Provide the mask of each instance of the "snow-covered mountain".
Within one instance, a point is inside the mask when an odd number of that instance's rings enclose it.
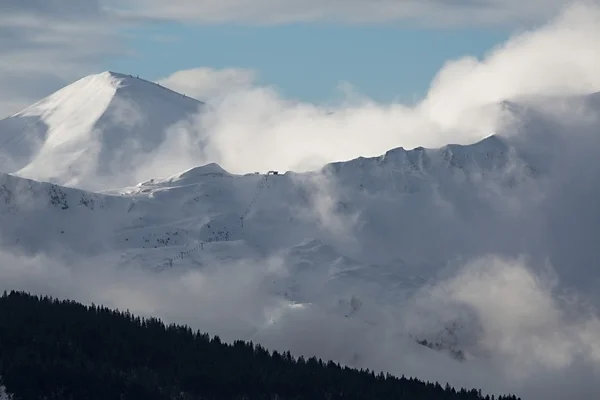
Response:
[[[511,199],[523,199],[537,182],[536,171],[504,140],[493,136],[471,146],[450,145],[440,149],[391,150],[381,157],[356,159],[327,165],[320,172],[302,173],[233,175],[212,163],[163,179],[154,179],[132,187],[101,194],[3,175],[0,181],[0,233],[5,245],[16,246],[27,252],[66,250],[125,266],[132,263],[156,270],[193,268],[234,261],[260,261],[275,257],[288,268],[288,274],[273,281],[268,288],[295,302],[312,303],[326,300],[332,309],[345,315],[358,313],[356,304],[399,301],[432,277],[451,260],[499,249],[518,252],[523,242],[532,233],[521,225],[522,217],[535,204],[520,204],[525,211],[514,214]],[[480,230],[487,226],[491,227],[483,237]],[[331,292],[343,303],[332,302]]]
[[[115,173],[114,168],[126,168],[138,155],[149,154],[165,141],[169,127],[198,113],[202,103],[151,82],[133,76],[110,72],[106,72],[85,77],[45,98],[13,116],[0,121],[0,171],[15,173],[20,176],[71,186],[86,186],[86,179],[93,175],[97,180]]]
[[[168,177],[152,179],[134,186],[98,193],[58,185],[78,186],[90,159],[110,172],[110,164],[131,139],[149,152],[163,140],[164,131],[173,123],[196,112],[200,103],[167,90],[152,90],[153,97],[140,96],[150,83],[123,75],[106,73],[86,78],[0,123],[0,137],[12,158],[9,171],[22,176],[0,174],[0,236],[3,247],[12,247],[31,254],[41,252],[83,257],[123,267],[135,265],[155,271],[217,268],[222,263],[242,262],[251,265],[275,263],[286,271],[267,276],[264,289],[294,304],[320,308],[336,315],[376,325],[388,317],[381,316],[382,304],[400,304],[419,289],[466,261],[489,254],[512,256],[525,255],[542,263],[550,260],[565,283],[592,290],[598,282],[598,275],[586,267],[600,262],[592,240],[600,235],[597,207],[600,197],[598,168],[590,162],[600,149],[595,131],[587,132],[579,125],[580,119],[556,126],[556,103],[541,107],[534,103],[504,103],[516,118],[506,131],[470,145],[448,145],[438,149],[393,149],[380,156],[327,164],[320,171],[235,175],[212,163]],[[431,331],[416,338],[437,348],[445,341],[455,354],[468,355],[476,350],[453,329],[448,340]],[[575,100],[588,110],[599,112],[596,95]],[[125,123],[130,112],[141,117],[132,126]],[[576,141],[561,134],[572,129],[580,133]],[[157,107],[166,111],[156,116],[143,112]],[[52,184],[30,180],[24,176],[56,181]],[[94,152],[100,140],[102,152]]]
[[[166,179],[154,179],[129,188],[99,194],[32,181],[11,175],[2,175],[3,212],[5,220],[14,218],[16,226],[31,213],[31,218],[46,226],[38,213],[63,213],[52,225],[60,224],[62,231],[72,226],[106,226],[106,236],[98,242],[98,248],[133,249],[160,248],[172,257],[193,244],[242,243],[260,254],[270,254],[304,244],[305,240],[327,243],[327,251],[366,263],[390,263],[402,259],[415,263],[431,262],[434,255],[439,263],[465,251],[483,251],[489,239],[470,237],[471,225],[495,222],[489,219],[506,212],[507,198],[520,195],[535,183],[536,171],[502,139],[493,136],[471,146],[450,145],[440,149],[391,150],[381,157],[358,159],[330,164],[314,173],[257,174],[233,175],[214,164],[197,167]],[[442,227],[466,231],[451,238]],[[15,233],[6,232],[14,225],[5,223],[2,228],[5,237],[15,237]],[[23,246],[31,244],[31,240],[22,240]],[[49,238],[38,243],[51,243]],[[74,237],[81,234],[74,228]],[[73,249],[82,249],[79,243]],[[99,212],[109,214],[98,217]],[[181,237],[168,239],[172,235]]]

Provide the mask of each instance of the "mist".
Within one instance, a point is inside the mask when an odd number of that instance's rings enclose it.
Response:
[[[338,361],[344,364],[450,383],[458,386],[479,387],[491,393],[512,392],[529,399],[589,399],[597,395],[597,380],[600,375],[600,321],[596,312],[586,301],[564,292],[549,266],[531,266],[523,259],[510,259],[492,256],[473,260],[462,266],[451,277],[439,279],[415,291],[404,303],[379,304],[364,317],[346,318],[332,309],[331,305],[339,302],[340,293],[323,293],[317,303],[293,305],[270,290],[270,281],[286,275],[287,267],[277,258],[210,265],[201,270],[196,269],[154,273],[141,266],[117,269],[109,263],[85,259],[68,262],[41,254],[29,256],[5,250],[0,256],[0,290],[16,289],[118,308],[144,316],[157,316],[167,322],[183,323],[231,341],[237,339],[252,340],[273,349],[290,350],[296,355],[317,356]],[[453,344],[466,354],[466,361],[457,361],[444,352],[437,352],[416,344],[412,336],[442,328],[452,323],[456,327],[458,340]],[[355,292],[367,310],[375,305],[374,300]],[[306,285],[319,285],[321,277],[315,273]]]

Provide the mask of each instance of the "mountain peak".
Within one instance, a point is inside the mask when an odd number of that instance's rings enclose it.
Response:
[[[80,107],[85,98],[93,98],[96,103],[108,103],[118,94],[123,94],[129,97],[144,96],[150,95],[154,96],[169,97],[169,100],[181,103],[183,98],[185,103],[195,103],[196,107],[204,103],[167,88],[157,83],[136,76],[110,71],[105,71],[101,73],[86,76],[63,88],[17,113],[12,117],[39,115],[47,114],[47,111],[62,108]],[[65,103],[73,103],[65,106]]]
[[[97,77],[105,79],[112,81],[116,81],[130,79],[134,79],[136,78],[131,75],[108,70],[97,74],[90,75],[87,77]]]
[[[133,84],[137,81],[142,82],[152,83],[139,78],[139,77],[128,74],[125,74],[112,71],[104,71],[104,72],[87,76],[81,80],[96,81],[99,83],[103,83],[117,90],[128,86]]]
[[[178,122],[187,120],[199,111],[203,103],[150,81],[130,75],[109,71],[87,76],[61,89],[9,118],[0,121],[0,170],[25,177],[67,185],[76,185],[87,189],[86,178],[110,173],[116,164],[125,169],[133,159],[132,155],[148,153],[162,144],[170,127]]]
[[[96,75],[100,76],[118,78],[116,79],[133,78],[133,76],[129,74],[126,74],[108,70],[97,74]]]
[[[151,90],[152,87],[177,96],[178,97],[189,98],[185,95],[172,90],[157,83],[156,82],[147,80],[138,76],[111,71],[105,71],[98,74],[88,76],[82,79],[94,79],[99,81],[103,81],[114,88],[118,91],[133,87],[146,87],[147,90]],[[200,102],[198,100],[191,98],[191,99]]]

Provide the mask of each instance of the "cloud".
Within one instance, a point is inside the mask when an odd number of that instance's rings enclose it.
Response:
[[[298,189],[306,203],[304,207],[300,207],[294,212],[301,218],[316,222],[319,227],[330,234],[330,238],[341,243],[354,244],[357,238],[352,235],[359,222],[360,212],[356,210],[346,210],[347,204],[351,201],[350,194],[345,192],[343,188],[339,186],[335,177],[328,173],[314,173],[292,175],[291,180],[293,185]]]
[[[56,2],[33,0],[16,1],[10,0],[0,4],[0,84],[2,91],[0,98],[0,117],[13,113],[75,79],[97,68],[106,55],[124,52],[117,42],[118,29],[123,27],[124,21],[105,10],[99,0],[81,1],[71,0]]]
[[[452,326],[458,334],[459,339],[456,345],[466,351],[468,357],[487,360],[487,367],[497,371],[499,380],[511,382],[512,389],[526,398],[573,398],[582,399],[597,395],[590,385],[575,388],[571,385],[565,385],[572,376],[580,374],[598,375],[600,363],[600,321],[595,309],[588,308],[583,300],[568,294],[552,272],[545,266],[533,268],[522,259],[505,259],[492,256],[470,262],[450,277],[420,291],[413,300],[414,305],[409,314],[409,325],[414,331],[421,324],[443,323],[440,328]]]
[[[207,101],[210,106],[194,118],[177,123],[167,132],[165,142],[149,153],[129,152],[126,165],[119,164],[117,155],[111,166],[93,166],[90,171],[110,169],[115,172],[115,179],[94,179],[91,175],[86,182],[102,184],[102,188],[131,185],[147,179],[168,176],[204,163],[215,162],[234,173],[275,170],[305,171],[317,169],[328,162],[352,159],[361,156],[378,156],[393,148],[436,147],[450,143],[471,143],[496,132],[506,132],[515,117],[511,110],[501,106],[499,102],[537,96],[570,95],[588,93],[600,90],[600,55],[595,50],[600,40],[600,10],[598,6],[578,5],[570,8],[541,27],[517,34],[481,59],[469,57],[449,61],[435,77],[425,98],[415,105],[396,103],[380,103],[363,96],[349,84],[341,87],[341,100],[324,105],[296,101],[283,97],[276,87],[257,85],[254,71],[233,68],[221,70],[202,68],[179,71],[161,80],[162,84]],[[123,116],[131,112],[124,103]],[[146,148],[145,143],[139,143],[136,148]]]
[[[600,30],[597,25],[600,20],[600,11],[598,7],[577,6],[568,9],[548,24],[540,28],[519,34],[495,49],[483,60],[467,57],[447,64],[434,79],[427,98],[421,106],[435,114],[438,120],[447,123],[453,122],[460,117],[462,111],[477,104],[488,104],[525,96],[540,96],[582,94],[600,90],[600,80],[595,72],[596,66],[600,64],[600,57],[592,50],[600,40]]]
[[[157,82],[173,90],[190,96],[200,100],[217,98],[233,92],[247,89],[251,87],[256,77],[256,73],[251,70],[232,68],[221,69],[219,70],[205,67],[178,71],[167,77],[158,80]]]
[[[512,108],[501,104],[504,100],[531,101],[531,97],[566,96],[585,94],[600,90],[600,54],[595,50],[600,42],[600,8],[591,6],[578,6],[569,9],[543,26],[514,36],[481,59],[470,57],[449,61],[435,77],[425,98],[415,105],[376,102],[361,94],[348,83],[340,87],[342,96],[338,101],[323,105],[297,101],[283,97],[276,87],[257,85],[254,71],[233,68],[221,70],[202,68],[180,71],[160,80],[161,84],[207,101],[208,106],[195,117],[178,122],[167,130],[163,144],[149,150],[146,143],[132,143],[126,157],[116,152],[110,165],[92,165],[85,179],[87,189],[103,189],[131,185],[153,178],[166,177],[205,163],[216,162],[232,173],[277,170],[305,171],[318,169],[329,162],[381,155],[391,149],[402,146],[408,149],[419,146],[436,147],[451,143],[470,144],[493,133],[518,132],[519,117]],[[122,105],[122,116],[133,115],[137,120],[150,118],[132,110],[125,101]],[[112,176],[93,177],[94,171],[112,171]],[[94,159],[81,159],[82,163],[92,163]],[[32,177],[37,172],[28,170]],[[101,152],[103,143],[98,143]]]
[[[439,0],[428,0],[424,1],[408,0],[401,1],[385,0],[374,2],[366,0],[355,0],[347,1],[337,0],[324,2],[312,0],[288,0],[284,1],[268,0],[251,1],[243,0],[204,1],[200,4],[189,0],[176,0],[166,3],[159,0],[131,0],[130,2],[139,13],[155,17],[187,21],[194,21],[214,23],[233,22],[268,23],[282,23],[316,21],[341,21],[353,23],[396,22],[404,21],[447,26],[452,25],[509,25],[544,20],[570,2],[570,0],[543,0],[531,1],[525,4],[514,0],[461,0],[457,1]]]
[[[600,8],[580,5],[569,9],[543,26],[516,35],[481,58],[466,57],[448,62],[435,77],[425,98],[414,106],[397,103],[378,103],[343,86],[342,101],[323,105],[295,101],[282,97],[275,87],[250,86],[251,72],[226,70],[221,72],[205,69],[185,71],[173,75],[179,90],[192,93],[199,88],[205,92],[205,81],[216,82],[226,81],[225,88],[217,97],[207,99],[211,110],[198,115],[195,120],[178,126],[180,136],[187,136],[186,143],[197,144],[180,153],[171,145],[173,153],[161,155],[189,168],[204,162],[217,162],[229,171],[239,173],[276,169],[302,171],[316,169],[328,162],[350,159],[361,156],[378,156],[390,149],[402,146],[408,149],[419,146],[436,147],[451,143],[472,143],[493,133],[506,132],[516,118],[513,111],[501,105],[504,100],[524,101],[532,97],[567,96],[585,94],[600,90],[600,54],[595,50],[600,42]]]

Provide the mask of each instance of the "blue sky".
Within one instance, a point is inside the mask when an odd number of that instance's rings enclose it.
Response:
[[[84,76],[106,70],[135,74],[154,80],[170,76],[178,71],[212,66],[213,72],[225,67],[255,70],[259,84],[275,85],[286,98],[317,102],[339,99],[336,88],[340,82],[350,82],[360,92],[382,102],[397,100],[408,102],[417,101],[425,93],[432,78],[444,63],[466,55],[481,56],[495,45],[504,42],[517,29],[532,28],[557,16],[573,0],[531,0],[527,2],[512,0],[326,0],[64,0],[51,2],[38,0],[19,0],[0,3],[0,116],[13,113]]]
[[[314,102],[326,101],[334,96],[338,83],[346,81],[355,86],[358,91],[380,101],[398,100],[404,102],[414,102],[424,95],[433,77],[446,61],[468,55],[481,56],[496,45],[506,40],[511,32],[507,29],[478,28],[427,29],[385,25],[358,26],[315,23],[293,23],[276,26],[255,27],[230,24],[188,25],[174,22],[149,25],[129,32],[127,46],[136,54],[106,60],[106,69],[139,75],[149,79],[159,79],[179,70],[201,67],[224,68],[228,67],[245,68],[257,71],[259,83],[276,86],[287,97]]]

